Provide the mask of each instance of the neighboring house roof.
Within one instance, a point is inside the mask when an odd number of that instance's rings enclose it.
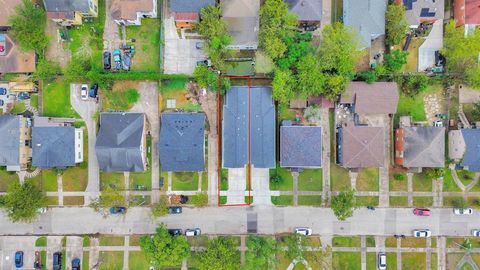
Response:
[[[32,165],[42,168],[63,168],[75,165],[75,127],[32,127]]]
[[[404,167],[410,168],[417,167],[445,167],[445,127],[405,127],[404,129]]]
[[[20,116],[8,115],[0,115],[0,166],[19,166],[20,164]]]
[[[89,1],[87,0],[44,0],[44,5],[47,12],[64,12],[68,11],[75,12],[88,13],[90,10],[89,5]]]
[[[205,113],[162,113],[161,118],[161,125],[159,145],[160,159],[162,170],[167,171],[204,171],[205,167],[205,152],[204,148],[205,142]]]
[[[75,17],[75,15],[73,11],[64,11],[62,12],[47,12],[47,18],[50,19],[68,20],[73,20]]]
[[[322,0],[284,0],[288,5],[289,11],[297,15],[299,21],[321,21],[322,15]]]
[[[145,118],[143,113],[127,113],[115,112],[113,113],[100,113],[100,126],[95,147],[99,166],[102,171],[144,171],[144,166],[142,147],[142,139],[144,135]]]
[[[421,72],[425,71],[428,68],[432,67],[436,64],[435,57],[435,52],[440,50],[443,46],[443,20],[438,20],[433,23],[432,29],[428,36],[426,37],[424,43],[419,47],[418,60],[418,71]]]
[[[270,87],[251,87],[249,92],[247,86],[233,86],[227,93],[225,97],[223,116],[223,166],[227,168],[243,168],[248,162],[248,130],[250,129],[250,143],[251,163],[257,168],[270,168],[275,167],[275,109],[272,98],[272,91]],[[250,128],[249,126],[249,114],[250,115]],[[250,91],[250,100],[248,95]]]
[[[6,34],[0,34],[0,42],[5,41],[5,52],[0,55],[0,73],[28,73],[36,71],[36,56],[34,51],[22,52],[18,47],[14,40],[10,35]]]
[[[360,114],[392,114],[396,113],[399,97],[397,84],[393,82],[377,82],[370,84],[363,82],[350,82],[350,83],[347,89],[341,96],[340,103],[355,104],[355,113]]]
[[[181,12],[185,13],[194,12],[199,13],[203,7],[205,7],[209,5],[215,5],[215,0],[170,0],[170,8],[172,12]]]
[[[137,20],[137,13],[143,13],[156,12],[154,9],[154,5],[153,1],[157,1],[155,0],[112,0],[110,3],[110,11],[111,15],[114,20]]]
[[[227,23],[227,31],[233,37],[232,45],[233,47],[238,46],[243,46],[256,48],[258,44],[259,16],[260,0],[225,0],[221,2],[223,12],[222,19]]]
[[[354,126],[347,126],[339,129],[341,152],[340,162],[344,167],[349,168],[381,167],[383,167],[386,154],[385,145],[385,131],[384,127]]]
[[[195,12],[177,12],[179,13],[175,13],[175,21],[198,21],[199,18],[199,14]]]
[[[9,26],[11,26],[9,22],[8,23],[9,17],[10,17],[16,14],[15,7],[23,2],[21,1],[23,0],[0,0],[0,7],[1,5],[0,12],[0,27]]]
[[[463,166],[468,166],[468,171],[480,172],[480,129],[463,129],[461,130],[466,147],[464,155],[462,161],[460,165]]]
[[[466,24],[470,25],[480,25],[480,0],[454,0],[454,17],[456,22],[456,26],[462,26]]]
[[[359,33],[362,48],[370,48],[371,44],[371,41],[385,34],[385,15],[387,4],[387,0],[343,0],[343,19],[344,25],[352,28]]]
[[[280,126],[280,163],[281,167],[322,167],[322,162],[321,158],[322,154],[322,138],[321,127],[315,126]]]
[[[408,23],[412,26],[417,26],[423,22],[432,22],[438,20],[443,20],[444,16],[444,0],[394,0],[398,4],[403,4],[406,9],[406,19]]]

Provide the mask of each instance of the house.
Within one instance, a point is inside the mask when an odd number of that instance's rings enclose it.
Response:
[[[142,113],[109,112],[107,113],[101,113],[99,123],[100,126],[95,147],[96,154],[99,164],[100,170],[110,172],[138,172],[146,170],[146,132],[145,115]]]
[[[192,28],[195,23],[199,21],[199,17],[200,15],[201,9],[209,5],[215,5],[215,0],[170,0],[170,9],[174,14],[175,24],[177,28],[188,28],[188,29]]]
[[[110,3],[110,9],[111,15],[115,22],[120,25],[141,25],[141,18],[157,18],[157,0],[112,0]]]
[[[338,128],[337,139],[337,163],[342,166],[349,169],[354,169],[372,167],[378,168],[384,166],[384,161],[386,156],[385,137],[385,127],[356,126],[352,125],[348,125],[344,127]]]
[[[11,29],[11,25],[8,21],[10,17],[16,14],[16,12],[15,8],[22,3],[22,0],[9,0],[5,1],[2,1],[1,4],[2,8],[0,10],[0,31],[7,31]]]
[[[223,0],[221,3],[223,14],[222,19],[227,23],[227,31],[232,37],[232,44],[228,46],[230,49],[245,50],[256,50],[258,46],[259,18],[260,0]]]
[[[454,0],[454,16],[457,27],[465,26],[465,34],[467,34],[480,25],[480,0]]]
[[[288,6],[290,12],[298,16],[298,21],[300,26],[314,25],[318,25],[322,18],[322,0],[285,0]]]
[[[445,3],[444,0],[395,0],[395,3],[398,4],[404,5],[406,9],[406,19],[411,28],[417,28],[423,23],[433,23],[438,20],[443,21],[444,17],[444,7]]]
[[[43,0],[45,8],[47,12],[47,18],[53,21],[66,26],[73,25],[81,25],[83,18],[94,17],[98,17],[98,0]]]
[[[10,34],[6,33],[0,33],[0,48],[2,45],[4,49],[2,52],[0,49],[0,73],[33,73],[36,69],[36,55],[34,51],[21,51],[19,47],[16,42]]]
[[[170,112],[161,114],[161,125],[159,145],[160,161],[162,170],[166,171],[181,172],[188,171],[192,172],[205,170],[205,113],[186,113]]]
[[[438,63],[439,59],[439,52],[443,45],[443,20],[438,20],[433,23],[432,28],[429,34],[425,39],[425,40],[418,50],[418,71],[421,72],[433,67]]]
[[[6,166],[6,171],[17,171],[26,170],[28,162],[31,156],[31,148],[28,146],[31,139],[30,126],[30,120],[20,115],[0,115],[0,166]]]
[[[254,86],[250,88],[246,86],[233,86],[226,94],[223,109],[222,153],[223,161],[223,167],[228,168],[243,168],[249,163],[257,168],[271,168],[275,167],[275,107],[272,98],[272,92],[271,87]]]
[[[398,87],[396,83],[392,82],[375,82],[371,84],[364,82],[351,82],[345,92],[341,94],[339,104],[348,106],[354,108],[354,112],[357,114],[367,115],[378,114],[392,114],[396,113],[399,98]]]
[[[361,45],[361,49],[370,48],[373,40],[385,35],[385,16],[387,5],[387,0],[343,0],[343,21],[344,25],[353,29],[359,34]]]
[[[448,140],[449,148],[449,158],[455,160],[459,163],[459,166],[466,170],[474,172],[480,172],[480,129],[462,129],[460,130],[453,130],[449,132]]]
[[[44,169],[56,168],[61,169],[83,162],[83,129],[73,127],[73,121],[65,121],[61,118],[56,119],[47,117],[34,117],[32,132],[32,165]]]
[[[322,168],[322,138],[321,127],[317,126],[307,126],[291,125],[291,123],[287,123],[286,125],[282,124],[280,128],[280,167],[307,168]]]
[[[443,168],[445,165],[445,127],[401,127],[395,131],[395,164],[408,168]]]

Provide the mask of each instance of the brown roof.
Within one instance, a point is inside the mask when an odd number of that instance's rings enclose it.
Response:
[[[307,100],[303,99],[296,99],[294,100],[290,100],[289,105],[290,108],[293,109],[303,109],[307,107]]]
[[[27,73],[34,72],[36,67],[35,60],[35,54],[33,51],[25,52],[21,52],[18,47],[13,40],[9,35],[5,34],[6,44],[6,53],[4,56],[0,56],[0,73]]]
[[[346,92],[341,95],[340,103],[355,104],[355,112],[359,114],[392,114],[396,112],[399,98],[397,83],[391,82],[376,82],[372,84],[368,84],[364,82],[351,82]]]
[[[8,22],[9,17],[15,14],[15,7],[21,3],[22,3],[22,0],[0,0],[0,26],[11,26]]]
[[[175,21],[198,21],[199,17],[199,14],[195,12],[176,12],[175,15]]]
[[[111,5],[112,15],[113,19],[118,20],[137,20],[137,12],[151,12],[153,9],[153,0],[112,0]]]
[[[47,12],[47,18],[50,19],[62,19],[60,20],[69,19],[74,19],[74,12],[68,11],[64,11],[66,12]]]
[[[381,167],[383,167],[386,153],[385,152],[385,129],[382,127],[354,126],[347,126],[342,128],[343,133],[341,151],[341,162],[344,167],[349,168]]]
[[[455,0],[454,5],[454,17],[456,21],[456,27],[466,24],[480,25],[480,0]]]

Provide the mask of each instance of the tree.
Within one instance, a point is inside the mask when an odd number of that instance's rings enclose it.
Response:
[[[40,59],[37,65],[37,67],[35,72],[33,75],[34,80],[43,80],[50,81],[54,80],[57,76],[61,74],[61,69],[58,63],[44,59]]]
[[[249,235],[246,242],[247,250],[245,256],[245,264],[243,268],[245,270],[270,269],[274,267],[276,262],[275,255],[278,249],[277,246],[277,242],[273,239],[269,237],[262,237],[253,235]]]
[[[407,59],[408,53],[397,49],[398,50],[393,50],[390,54],[386,54],[384,58],[384,64],[387,71],[392,72],[397,72],[401,70],[402,66],[406,64],[407,63]]]
[[[292,260],[303,257],[303,249],[302,244],[305,237],[305,236],[298,234],[294,233],[296,234],[292,234],[288,235],[285,239],[285,242],[287,245],[286,255],[289,260]]]
[[[43,55],[45,49],[48,45],[49,40],[45,33],[46,21],[46,15],[43,9],[34,5],[33,1],[27,0],[22,0],[22,4],[15,7],[16,14],[9,18],[9,22],[12,26],[11,32],[13,36],[19,44],[22,51],[34,50],[43,57]]]
[[[387,10],[385,15],[386,25],[385,24],[386,30],[386,43],[390,46],[398,45],[404,39],[405,35],[408,30],[409,26],[405,16],[406,12],[405,7],[401,4],[397,4],[393,3],[387,6]]]
[[[209,240],[206,251],[200,253],[198,259],[198,270],[208,270],[212,269],[221,270],[236,270],[240,268],[240,256],[237,250],[237,245],[233,239],[219,236],[216,239]]]
[[[37,209],[41,208],[46,206],[46,199],[44,195],[39,188],[33,184],[32,180],[27,180],[23,185],[18,182],[15,182],[9,186],[7,190],[7,194],[2,197],[1,203],[1,207],[6,209],[9,219],[14,222],[32,222],[36,218],[37,214]]]
[[[343,75],[334,75],[330,74],[326,76],[326,78],[324,88],[324,94],[328,99],[333,100],[337,97],[336,96],[344,92],[348,86],[349,78]]]
[[[133,104],[137,102],[139,100],[140,96],[139,92],[135,89],[134,88],[130,88],[126,90],[125,94],[126,100],[127,98],[128,103]]]
[[[360,77],[366,82],[369,84],[371,84],[376,81],[377,81],[378,77],[376,71],[374,70],[369,70],[367,71],[362,71],[364,72],[360,73]]]
[[[433,179],[437,179],[444,176],[445,174],[445,169],[443,168],[430,168],[426,170],[426,174],[428,178]]]
[[[355,201],[354,192],[352,191],[343,191],[338,194],[338,195],[333,197],[331,203],[331,207],[334,212],[335,216],[340,220],[343,221],[352,216],[353,214],[353,210],[355,205]]]
[[[282,104],[288,104],[289,100],[294,97],[294,93],[293,89],[295,81],[291,71],[287,70],[276,69],[274,74],[274,78],[272,82],[272,98]]]
[[[199,87],[203,88],[207,88],[211,91],[214,92],[218,91],[219,81],[220,79],[220,89],[222,95],[226,93],[231,87],[230,79],[225,77],[220,78],[217,72],[209,68],[205,65],[198,65],[194,71],[194,76],[197,83]]]
[[[478,103],[473,104],[472,117],[474,121],[476,121],[480,120],[480,102],[476,102]]]
[[[190,255],[190,246],[185,236],[171,236],[163,223],[156,229],[156,233],[152,236],[143,236],[140,240],[140,245],[141,249],[145,254],[151,265],[159,268],[167,266],[176,266],[181,265],[182,261]]]
[[[152,214],[153,217],[156,218],[167,215],[168,213],[168,200],[167,196],[163,195],[165,196],[160,196],[159,199],[158,203],[157,203],[153,205],[151,210]]]
[[[313,52],[313,48],[311,43],[312,37],[311,33],[303,33],[295,32],[285,38],[284,41],[286,46],[286,50],[283,56],[275,61],[279,68],[284,69],[290,69],[294,70],[299,60],[308,54]]]
[[[325,81],[325,76],[320,70],[315,57],[313,54],[308,54],[301,58],[297,64],[297,83],[296,87],[298,92],[304,97],[306,97],[314,95],[318,95],[322,94]]]

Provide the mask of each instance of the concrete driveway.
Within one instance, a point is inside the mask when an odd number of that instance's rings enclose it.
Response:
[[[79,258],[82,262],[83,260],[83,238],[78,236],[67,236],[66,245],[66,269],[71,269],[71,263],[74,258]]]
[[[227,200],[227,204],[241,204],[245,203],[245,199],[246,183],[247,183],[246,176],[246,168],[228,168],[228,183]]]
[[[98,111],[99,107],[94,100],[95,99],[90,98],[86,101],[80,99],[81,84],[70,84],[70,101],[72,106],[75,110],[82,118],[85,121],[88,133],[88,182],[86,190],[89,193],[85,197],[85,205],[90,204],[91,199],[96,198],[99,194],[100,189],[99,170],[98,162],[95,154],[96,132],[96,122],[94,118],[95,113]],[[103,89],[99,89],[101,92]]]
[[[64,252],[61,250],[63,250],[62,243],[63,236],[48,236],[47,239],[47,249],[46,262],[41,262],[48,267],[46,268],[48,269],[52,269],[53,261],[53,254],[56,252],[61,252],[63,257],[64,256],[65,256]]]
[[[113,0],[106,0],[106,8],[107,6],[105,24],[103,36],[104,44],[104,50],[107,50],[111,52],[113,51],[113,49],[119,48],[122,42],[121,41],[119,33],[119,28],[118,23],[117,25],[112,17],[112,13],[114,12],[112,2],[113,4]]]
[[[37,237],[27,236],[24,237],[20,236],[11,237],[7,236],[0,239],[0,254],[1,258],[0,263],[0,269],[4,270],[17,269],[14,262],[15,256],[15,252],[20,251],[24,251],[24,259],[23,257],[24,267],[21,269],[32,269],[35,257],[35,241]]]
[[[253,205],[272,205],[269,186],[270,181],[269,180],[270,176],[269,175],[269,169],[261,168],[255,168],[254,169],[252,165],[251,176],[252,191],[253,199]]]

